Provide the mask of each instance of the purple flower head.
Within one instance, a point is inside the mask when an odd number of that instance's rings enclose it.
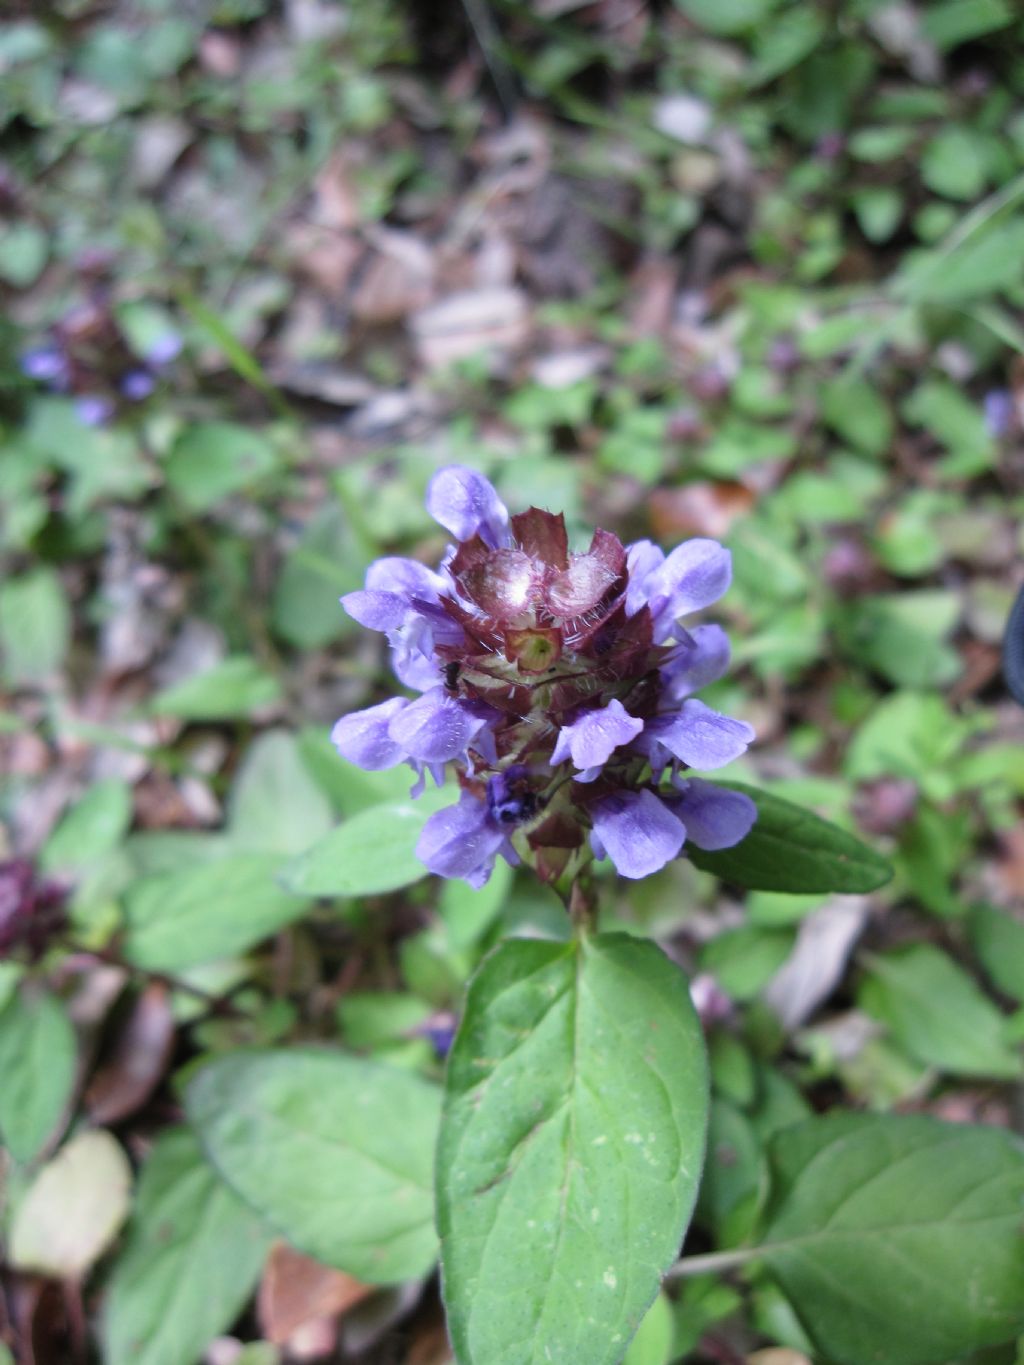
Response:
[[[156,383],[154,376],[144,369],[135,369],[129,371],[122,376],[119,385],[120,390],[124,397],[133,402],[142,401],[153,393]]]
[[[32,864],[24,859],[13,859],[0,863],[0,961],[22,948],[32,961],[42,956],[52,937],[65,926],[64,908],[67,897],[66,889],[56,883],[39,879]]]
[[[492,485],[478,472],[456,466],[439,470],[428,487],[427,508],[455,539],[436,570],[409,559],[386,557],[369,566],[363,588],[341,599],[352,618],[387,637],[396,678],[420,696],[394,698],[338,720],[331,737],[342,756],[370,771],[407,763],[417,775],[416,795],[429,773],[440,786],[448,763],[455,763],[462,792],[457,803],[430,816],[420,837],[417,854],[430,871],[482,886],[500,855],[513,864],[525,858],[544,879],[557,880],[574,860],[609,857],[621,875],[636,879],[657,871],[691,844],[706,848],[724,848],[746,837],[757,812],[748,798],[689,775],[723,766],[742,754],[754,737],[751,726],[713,710],[692,694],[724,675],[729,659],[728,639],[717,625],[682,626],[679,619],[713,604],[728,588],[732,568],[728,551],[709,539],[689,540],[667,554],[648,541],[624,547],[615,535],[598,529],[587,548],[571,549],[563,517],[534,507],[511,517]]]
[[[21,356],[20,365],[23,374],[58,391],[65,389],[70,381],[70,367],[67,356],[58,346],[41,346],[27,351]]]

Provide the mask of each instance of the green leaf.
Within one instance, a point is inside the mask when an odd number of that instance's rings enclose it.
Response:
[[[230,1328],[256,1285],[270,1238],[255,1215],[219,1178],[204,1159],[194,1136],[184,1128],[165,1131],[158,1139],[143,1168],[127,1242],[116,1263],[106,1290],[103,1323],[104,1359],[108,1365],[195,1365],[213,1339]]]
[[[932,694],[906,691],[893,694],[877,704],[861,724],[846,752],[843,768],[850,779],[865,781],[887,775],[904,776],[925,784],[941,800],[941,794],[931,781],[933,774],[947,786],[951,786],[946,772],[950,761],[964,742],[968,730],[949,709],[941,698]]]
[[[936,193],[952,199],[968,201],[978,198],[984,189],[986,180],[985,164],[976,139],[969,128],[953,125],[943,129],[926,145],[921,158],[921,173],[924,183]]]
[[[971,856],[974,836],[970,814],[963,806],[941,809],[922,801],[918,805],[913,817],[900,830],[895,864],[906,890],[922,905],[933,913],[945,917],[957,917],[966,911],[955,889],[965,861]]]
[[[321,509],[307,527],[300,542],[285,559],[274,589],[270,618],[277,635],[298,649],[309,650],[320,648],[353,629],[353,623],[340,606],[339,597],[362,586],[363,549],[337,502],[331,502]]]
[[[676,0],[677,7],[698,26],[717,35],[732,35],[748,30],[765,21],[778,4],[778,0]]]
[[[758,819],[746,838],[732,848],[711,852],[688,846],[688,854],[696,866],[743,887],[801,893],[826,892],[861,893],[877,889],[891,878],[890,864],[854,836],[800,807],[744,784],[731,782],[719,784],[746,794],[758,805]]]
[[[0,279],[18,289],[31,285],[41,273],[49,257],[50,246],[46,231],[31,222],[14,222],[0,230]]]
[[[893,433],[893,419],[889,407],[877,391],[877,387],[863,380],[839,377],[833,380],[824,387],[821,394],[822,415],[831,429],[857,449],[874,456],[882,455],[891,444]]]
[[[408,797],[411,784],[411,771],[404,765],[372,772],[364,770],[340,756],[330,740],[328,728],[324,727],[307,727],[298,734],[298,743],[303,760],[319,785],[328,796],[335,812],[342,816],[351,816],[376,805]]]
[[[185,430],[174,445],[166,464],[166,477],[169,485],[190,512],[198,512],[206,510],[225,497],[248,487],[266,477],[278,464],[275,450],[261,433],[226,422],[209,422],[196,425]]]
[[[905,204],[904,196],[896,189],[878,186],[868,186],[854,192],[851,197],[853,208],[862,231],[869,241],[876,243],[888,241],[896,230],[903,215]]]
[[[954,457],[967,457],[978,460],[984,468],[993,461],[995,445],[986,427],[983,413],[978,405],[970,401],[957,386],[945,381],[933,380],[920,384],[903,404],[903,415],[909,423],[925,427]]]
[[[897,160],[915,140],[917,133],[913,126],[894,124],[884,124],[863,127],[852,133],[847,144],[851,156],[872,163],[885,163]]]
[[[478,942],[497,916],[508,897],[514,875],[510,866],[501,859],[496,864],[492,875],[482,888],[474,889],[462,880],[444,881],[438,906],[438,912],[446,928],[449,943],[453,949],[468,948]]]
[[[941,0],[930,5],[921,13],[921,28],[925,37],[944,51],[1013,23],[1015,10],[1009,0]]]
[[[370,1284],[397,1283],[426,1274],[436,1257],[432,1190],[434,1146],[440,1109],[439,1089],[416,1075],[334,1053],[305,1048],[224,1055],[201,1068],[188,1084],[185,1107],[209,1157],[230,1185],[297,1248]]]
[[[208,337],[222,352],[230,365],[241,378],[263,393],[280,415],[288,415],[288,410],[278,390],[266,374],[255,355],[237,338],[222,318],[199,299],[189,295],[183,295],[180,300],[183,307],[193,318]]]
[[[228,803],[228,823],[231,839],[236,846],[283,854],[296,854],[306,849],[330,829],[332,822],[331,803],[310,774],[295,737],[282,729],[259,735],[247,752],[232,787]]]
[[[144,458],[139,441],[124,430],[83,427],[70,399],[47,397],[33,401],[25,432],[29,445],[69,475],[69,483],[62,502],[62,511],[73,523],[82,518],[96,503],[109,498],[133,500],[153,486],[157,477],[151,464]]]
[[[338,1004],[337,1013],[338,1022],[344,1041],[348,1047],[357,1050],[377,1048],[382,1044],[407,1038],[428,1021],[433,1011],[430,1004],[412,994],[403,991],[377,992],[355,992],[345,995]]]
[[[837,622],[839,639],[844,652],[873,669],[897,686],[914,687],[940,686],[953,680],[962,669],[960,655],[945,642],[960,616],[962,608],[958,594],[940,591],[923,591],[895,594],[864,595],[838,612]]]
[[[859,1003],[865,1011],[886,1024],[899,1044],[918,1061],[955,1074],[1012,1079],[1024,1074],[1024,1057],[1005,1042],[1006,1020],[963,970],[940,950],[928,944],[916,944],[888,955],[870,957],[870,974],[860,990]]]
[[[420,798],[389,802],[374,806],[351,817],[288,865],[284,875],[285,882],[294,891],[313,896],[356,896],[385,893],[410,884],[426,876],[427,870],[416,856],[415,848],[423,827],[430,814],[458,799],[450,788],[438,788],[424,793]]]
[[[74,1030],[59,999],[26,982],[0,1011],[0,1137],[13,1156],[21,1162],[35,1158],[55,1132],[69,1106],[75,1074],[77,1049]]]
[[[824,18],[808,6],[786,10],[767,24],[756,29],[754,35],[754,63],[747,82],[753,86],[767,83],[795,66],[816,48],[825,30]]]
[[[970,931],[974,947],[985,970],[998,989],[1024,1003],[1024,923],[1009,913],[988,905],[979,905],[971,912]]]
[[[276,701],[280,694],[280,685],[276,678],[265,672],[250,656],[236,655],[228,658],[211,668],[164,689],[150,702],[150,709],[155,713],[175,716],[184,720],[218,720],[247,715]]]
[[[762,1144],[749,1118],[736,1105],[716,1097],[712,1103],[708,1137],[708,1153],[697,1207],[696,1222],[713,1230],[716,1242],[726,1248],[747,1241],[767,1192],[767,1168]]]
[[[938,305],[955,305],[992,292],[1002,292],[1018,284],[1024,271],[1024,222],[1018,217],[999,221],[972,234],[953,250],[941,246],[906,255],[896,282],[899,291],[913,302]]]
[[[127,832],[132,818],[132,792],[126,783],[117,779],[107,779],[96,783],[69,809],[45,845],[40,859],[41,865],[48,872],[68,872],[86,870],[111,853],[119,846]]]
[[[790,955],[796,938],[790,929],[763,928],[752,923],[717,934],[702,947],[699,960],[701,970],[710,972],[729,996],[738,1001],[752,1000],[775,974]]]
[[[113,1241],[130,1209],[132,1172],[122,1148],[110,1134],[102,1130],[80,1132],[39,1173],[17,1209],[10,1237],[10,1262],[16,1269],[78,1282]]]
[[[449,1329],[460,1365],[538,1365],[551,1361],[586,1361],[588,1365],[611,1365],[620,1360],[686,1230],[700,1178],[708,1105],[705,1051],[685,980],[654,944],[615,934],[566,944],[523,940],[505,942],[487,959],[469,988],[464,1017],[450,1058],[438,1158],[438,1215]]]
[[[0,668],[6,681],[14,685],[35,683],[48,677],[60,668],[67,650],[71,631],[70,611],[60,578],[52,568],[40,566],[18,577],[10,576],[0,587]]]
[[[272,854],[241,853],[172,873],[149,876],[136,883],[127,894],[125,909],[127,928],[124,947],[126,957],[137,966],[154,971],[176,971],[242,952],[305,914],[309,901],[279,886],[275,879],[281,860]]]
[[[937,1122],[927,1117],[846,1115],[817,1118],[787,1128],[773,1141],[774,1204],[762,1255],[823,1355],[841,1365],[913,1365],[954,1360],[982,1346],[1006,1341],[1024,1329],[1024,1244],[1020,1224],[1024,1185],[1024,1145],[1004,1129]]]
[[[675,1355],[673,1350],[674,1322],[671,1300],[663,1293],[657,1297],[645,1316],[623,1360],[623,1365],[668,1365]]]

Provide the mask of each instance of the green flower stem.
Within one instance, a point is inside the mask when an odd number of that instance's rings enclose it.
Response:
[[[680,1279],[722,1272],[742,1266],[762,1252],[760,1247],[749,1247],[735,1250],[681,1258],[667,1272],[665,1279]]]

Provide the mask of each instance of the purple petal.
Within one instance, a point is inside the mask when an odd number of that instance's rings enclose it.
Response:
[[[679,712],[660,717],[648,722],[643,737],[645,741],[654,740],[680,761],[697,769],[714,769],[725,765],[744,753],[756,735],[750,724],[716,712],[697,699],[690,699],[684,702]]]
[[[177,332],[168,332],[159,336],[151,343],[146,352],[146,358],[150,364],[157,366],[167,365],[179,355],[183,348],[183,339]]]
[[[448,579],[417,561],[402,557],[393,556],[379,559],[371,563],[367,569],[364,586],[368,590],[392,593],[402,596],[411,602],[416,597],[432,603],[448,588]]]
[[[419,648],[401,641],[393,646],[391,656],[391,664],[394,674],[405,687],[421,692],[426,692],[437,686],[443,680],[440,667],[433,657]]]
[[[393,698],[375,706],[341,717],[333,727],[331,740],[341,755],[365,770],[376,771],[392,767],[403,761],[406,755],[403,749],[391,739],[388,732],[390,722],[409,705],[405,698]]]
[[[493,549],[510,544],[509,514],[491,483],[477,471],[461,466],[448,466],[438,471],[427,486],[426,503],[428,513],[462,543],[477,535]]]
[[[81,423],[88,427],[96,427],[104,425],[113,415],[114,409],[113,403],[106,397],[91,395],[86,395],[76,399],[73,405],[76,416]]]
[[[572,724],[561,728],[551,760],[552,765],[556,765],[570,755],[575,768],[586,769],[602,766],[616,748],[633,740],[644,728],[643,721],[630,716],[619,700],[613,699],[603,708],[586,711]]]
[[[711,539],[696,538],[685,542],[675,548],[652,577],[651,592],[653,597],[666,599],[665,611],[674,619],[701,609],[718,600],[726,591],[731,581],[731,553],[722,546]]]
[[[645,540],[634,543],[627,548],[627,565],[629,580],[627,588],[627,613],[632,616],[649,602],[647,586],[652,576],[666,560],[662,550],[650,541]]]
[[[732,847],[746,837],[757,818],[757,806],[748,796],[693,777],[679,784],[679,796],[670,799],[671,808],[684,821],[689,839],[700,848],[710,850]]]
[[[643,790],[632,794],[626,792],[607,798],[592,809],[595,851],[599,857],[607,853],[619,873],[626,878],[638,879],[658,871],[679,853],[686,838],[686,827],[651,791]]]
[[[426,763],[444,763],[463,754],[469,742],[485,723],[457,699],[452,697],[440,686],[425,693],[396,714],[389,727],[390,737],[405,753]]]
[[[360,624],[367,628],[379,631],[389,631],[401,626],[410,607],[408,599],[390,591],[359,590],[345,594],[340,600],[345,611]]]
[[[432,618],[423,616],[413,608],[406,613],[402,626],[388,632],[388,639],[391,646],[391,665],[396,675],[405,686],[424,692],[436,687],[442,683],[441,665],[435,653],[435,643],[438,628]]]
[[[429,871],[448,878],[462,878],[475,887],[481,887],[489,878],[497,855],[506,841],[505,833],[489,821],[486,805],[465,793],[457,804],[434,813],[427,821],[417,843],[416,854]]]
[[[696,626],[691,631],[677,630],[681,640],[673,649],[661,671],[661,675],[669,695],[675,700],[679,701],[722,677],[727,670],[730,657],[730,645],[726,633],[720,626],[710,624]]]

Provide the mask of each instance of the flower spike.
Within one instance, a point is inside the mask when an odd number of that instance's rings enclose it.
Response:
[[[572,551],[563,517],[534,507],[511,517],[489,480],[475,470],[451,465],[436,472],[426,492],[429,513],[457,540],[436,571],[411,559],[384,557],[369,567],[363,588],[341,599],[354,620],[387,636],[397,679],[420,696],[388,700],[338,720],[331,737],[342,755],[370,771],[407,762],[417,775],[416,795],[429,772],[440,784],[447,764],[455,763],[461,789],[458,803],[429,816],[416,851],[429,871],[483,886],[500,856],[514,864],[524,858],[546,879],[556,879],[573,858],[609,857],[620,875],[635,880],[660,870],[690,843],[709,850],[728,847],[747,836],[757,814],[750,798],[690,775],[690,769],[717,769],[741,755],[755,736],[749,725],[713,710],[692,694],[724,674],[730,657],[727,636],[716,624],[684,628],[678,619],[715,602],[730,584],[730,553],[710,539],[688,540],[667,554],[646,540],[625,548],[613,534],[598,529],[586,550]]]

